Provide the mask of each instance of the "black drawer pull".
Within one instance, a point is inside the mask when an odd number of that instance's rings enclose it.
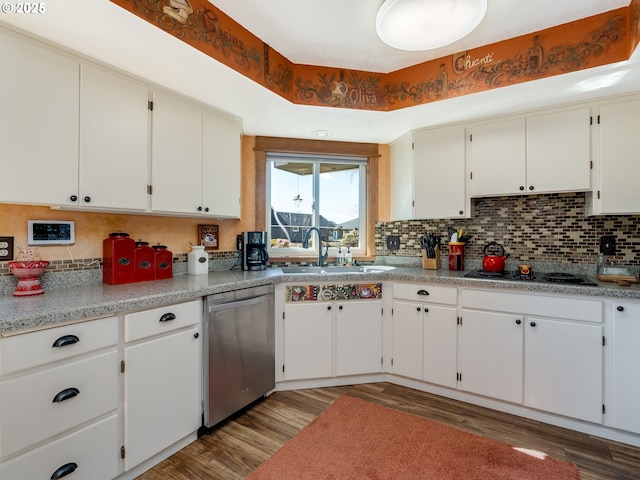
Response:
[[[172,313],[166,313],[160,317],[159,322],[165,322],[169,321],[174,320],[176,319],[176,315]]]
[[[621,312],[624,311],[624,307],[622,306],[617,306],[617,311]]]
[[[417,292],[418,295],[428,296],[429,294],[429,292],[423,289],[422,289]]]
[[[76,463],[70,462],[58,468],[51,476],[51,480],[56,480],[64,477],[72,473],[76,470],[78,466]]]
[[[74,344],[79,342],[81,340],[75,335],[66,335],[59,338],[53,343],[52,348],[61,347]]]
[[[55,395],[53,399],[53,403],[59,403],[69,399],[75,397],[80,393],[79,389],[75,388],[76,387],[72,387],[64,390]]]

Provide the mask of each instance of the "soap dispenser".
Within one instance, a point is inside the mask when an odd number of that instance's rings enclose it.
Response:
[[[192,245],[191,250],[188,254],[188,273],[191,275],[208,274],[208,254],[204,250],[204,246],[198,245]]]

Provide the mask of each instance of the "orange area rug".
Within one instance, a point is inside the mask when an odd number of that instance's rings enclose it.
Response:
[[[515,449],[526,445],[510,445],[492,440],[416,416],[400,412],[348,396],[342,396],[319,416],[252,473],[245,480],[472,480],[580,480],[580,474],[574,464],[541,455],[537,452],[524,453]]]

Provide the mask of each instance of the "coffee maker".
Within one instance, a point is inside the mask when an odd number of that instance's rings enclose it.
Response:
[[[252,231],[244,232],[238,236],[238,247],[240,251],[241,266],[242,270],[262,270],[266,269],[267,263],[269,258],[267,246],[267,232]]]

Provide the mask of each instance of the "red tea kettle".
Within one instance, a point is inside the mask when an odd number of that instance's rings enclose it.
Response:
[[[484,256],[482,264],[483,270],[489,272],[503,272],[505,267],[505,261],[508,255],[505,255],[504,247],[496,242],[489,242],[484,248],[483,252]]]

